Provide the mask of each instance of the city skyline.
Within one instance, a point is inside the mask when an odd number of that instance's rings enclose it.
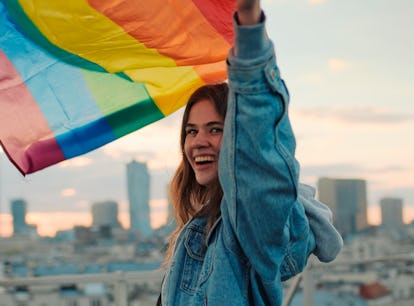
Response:
[[[368,211],[370,223],[378,222],[380,199],[384,197],[396,197],[404,200],[404,222],[410,222],[414,216],[414,144],[411,133],[414,128],[414,71],[411,64],[414,51],[414,41],[407,38],[414,28],[414,20],[410,17],[414,7],[414,2],[409,0],[383,1],[374,0],[360,1],[319,0],[271,1],[262,1],[268,20],[268,33],[275,43],[280,69],[291,94],[290,116],[297,139],[297,157],[301,164],[301,181],[316,186],[317,177],[331,177],[361,179],[367,180]],[[5,157],[4,153],[0,153],[0,214],[9,213],[9,201],[14,198],[26,198],[30,212],[30,223],[38,223],[40,232],[61,214],[73,215],[73,222],[87,222],[87,213],[92,202],[108,200],[115,200],[120,204],[120,215],[127,212],[126,188],[124,166],[133,158],[147,162],[152,178],[150,195],[155,212],[161,214],[166,206],[166,187],[180,159],[178,143],[182,109],[171,116],[153,124],[86,155],[67,161],[23,178]],[[10,221],[3,217],[0,226]],[[0,236],[5,234],[0,228]]]
[[[46,212],[37,212],[30,211],[30,202],[23,198],[15,198],[10,201],[9,205],[11,209],[14,202],[22,201],[26,203],[26,224],[39,228],[39,225],[49,223],[47,229],[40,227],[39,234],[42,236],[54,236],[57,231],[73,229],[75,225],[90,226],[94,225],[94,209],[96,205],[107,204],[114,204],[118,209],[118,202],[115,200],[108,200],[97,202],[90,202],[89,211],[67,212],[54,212],[50,213]],[[363,186],[363,194],[348,195],[348,199],[343,199],[339,202],[350,204],[349,200],[354,197],[366,197],[366,192],[365,187],[367,182],[361,179],[347,178],[320,177],[315,187],[318,188],[318,193],[322,192],[321,187],[326,190],[330,189],[333,191],[342,184],[349,185],[347,188],[340,192],[349,192],[349,187],[355,188],[354,184],[361,185],[356,190]],[[372,210],[373,207],[366,207],[366,203],[364,199],[362,208],[366,208],[366,212],[363,211],[361,216],[355,220],[359,219],[363,224],[359,226],[359,230],[363,230],[367,221],[368,225],[382,225],[383,219],[383,211],[382,202],[390,199],[399,202],[401,211],[405,210],[403,199],[396,197],[391,198],[387,197],[381,197],[375,210]],[[169,204],[167,199],[162,199],[156,200],[152,199],[150,202],[150,225],[153,230],[168,223]],[[12,236],[13,230],[13,221],[11,212],[7,217],[3,214],[0,224],[0,237]],[[121,226],[125,229],[131,229],[131,219],[129,203],[123,211],[118,211],[117,218]],[[328,196],[319,193],[317,197],[322,196],[325,198],[320,200],[328,204],[337,218],[343,215],[336,211],[337,200],[333,200]],[[414,221],[414,217],[406,218],[403,222],[407,224]],[[126,165],[136,162],[135,160],[124,165]],[[52,217],[52,224],[50,224],[51,219],[46,216]],[[143,161],[140,165],[146,165]],[[341,226],[337,225],[339,230]],[[364,220],[360,220],[362,216]],[[72,221],[76,219],[76,222]]]

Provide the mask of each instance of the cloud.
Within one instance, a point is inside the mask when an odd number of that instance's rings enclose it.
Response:
[[[66,197],[71,197],[75,195],[76,195],[76,190],[72,188],[66,188],[61,191],[61,196]]]
[[[288,4],[288,0],[263,0],[264,4]],[[323,4],[327,2],[327,0],[306,0],[306,2],[310,5],[319,5]]]
[[[27,215],[27,219],[28,223],[37,225],[37,229],[39,234],[43,236],[54,236],[57,229],[58,230],[67,230],[71,229],[76,225],[86,226],[90,226],[92,222],[91,214],[88,212],[69,212],[65,211],[45,212],[29,211]]]
[[[405,171],[406,169],[400,166],[396,165],[388,165],[388,166],[377,168],[371,168],[369,171],[372,173],[387,173],[396,172]]]
[[[384,184],[382,177],[389,177],[395,174],[401,175],[410,170],[397,165],[375,166],[366,166],[354,163],[332,163],[328,164],[323,164],[305,165],[301,166],[301,181],[311,184],[315,184],[319,177],[343,178],[360,179],[368,181],[373,185],[375,185],[375,190],[381,191],[389,185]],[[394,190],[396,187],[390,187],[389,190]]]
[[[318,5],[323,4],[327,2],[327,0],[307,0],[308,4],[313,5]]]
[[[93,162],[92,159],[89,158],[84,156],[80,156],[68,160],[62,161],[64,162],[59,163],[59,167],[64,168],[71,168],[84,167],[92,163]]]
[[[367,170],[361,166],[356,164],[344,163],[337,163],[335,164],[314,165],[304,166],[301,167],[302,175],[306,177],[339,177],[339,173],[341,177],[355,177],[361,173],[365,172]]]
[[[321,74],[317,73],[308,73],[302,76],[302,77],[305,82],[315,84],[322,84],[322,83],[324,80],[323,76]]]
[[[399,112],[385,108],[367,107],[356,107],[340,108],[318,107],[306,109],[296,110],[297,114],[303,117],[308,117],[322,119],[333,119],[341,121],[345,123],[382,124],[399,124],[407,122],[414,122],[414,113],[406,112]]]
[[[91,207],[92,203],[90,201],[84,200],[80,200],[75,203],[74,204],[75,207],[83,209],[89,209]]]
[[[103,153],[112,159],[122,161],[138,160],[139,161],[147,161],[153,159],[156,153],[149,151],[147,146],[141,142],[137,142],[141,144],[139,145],[135,144],[133,138],[132,138],[125,141],[121,144],[117,143],[116,145],[110,145],[106,146],[102,149]],[[147,150],[139,149],[140,145]]]
[[[178,164],[180,156],[179,151],[179,133],[182,114],[181,109],[170,116],[119,139],[105,146],[102,150],[104,154],[115,160],[122,161],[125,163],[134,159],[142,161],[147,161],[150,169],[176,168]]]
[[[341,59],[336,58],[332,58],[328,60],[328,64],[329,68],[332,72],[339,72],[345,70],[349,65],[350,64]]]
[[[348,163],[334,163],[330,164],[316,165],[304,166],[301,168],[303,172],[309,175],[310,174],[317,176],[336,176],[339,172],[341,175],[341,177],[353,175],[357,175],[361,173],[387,173],[405,171],[406,169],[398,165],[389,165],[378,167],[369,167],[358,164]]]
[[[289,0],[265,0],[264,3],[270,3],[268,4],[277,3],[285,3]]]

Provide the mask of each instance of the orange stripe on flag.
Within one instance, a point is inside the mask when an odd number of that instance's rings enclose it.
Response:
[[[109,18],[123,28],[126,32],[149,48],[157,49],[159,53],[174,59],[178,65],[190,65],[217,62],[226,58],[230,45],[226,38],[219,33],[204,16],[193,2],[189,0],[172,1],[158,0],[151,0],[148,5],[144,4],[137,8],[137,1],[131,0],[106,1],[96,0],[88,0],[89,4],[94,8]],[[208,48],[205,46],[208,42]]]
[[[194,69],[203,81],[207,84],[212,84],[216,83],[221,82],[227,78],[226,68],[226,64],[224,60],[213,64],[203,65],[198,65],[193,67]]]

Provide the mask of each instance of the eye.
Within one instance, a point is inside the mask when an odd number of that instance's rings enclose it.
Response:
[[[223,131],[224,130],[220,127],[215,127],[211,128],[210,132],[213,134],[221,134]]]
[[[189,128],[185,130],[186,135],[195,135],[197,134],[197,130],[193,128]]]

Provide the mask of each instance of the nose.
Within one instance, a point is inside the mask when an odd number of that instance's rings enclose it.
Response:
[[[193,142],[193,146],[196,147],[206,147],[210,144],[208,134],[204,131],[200,130],[195,136]]]

